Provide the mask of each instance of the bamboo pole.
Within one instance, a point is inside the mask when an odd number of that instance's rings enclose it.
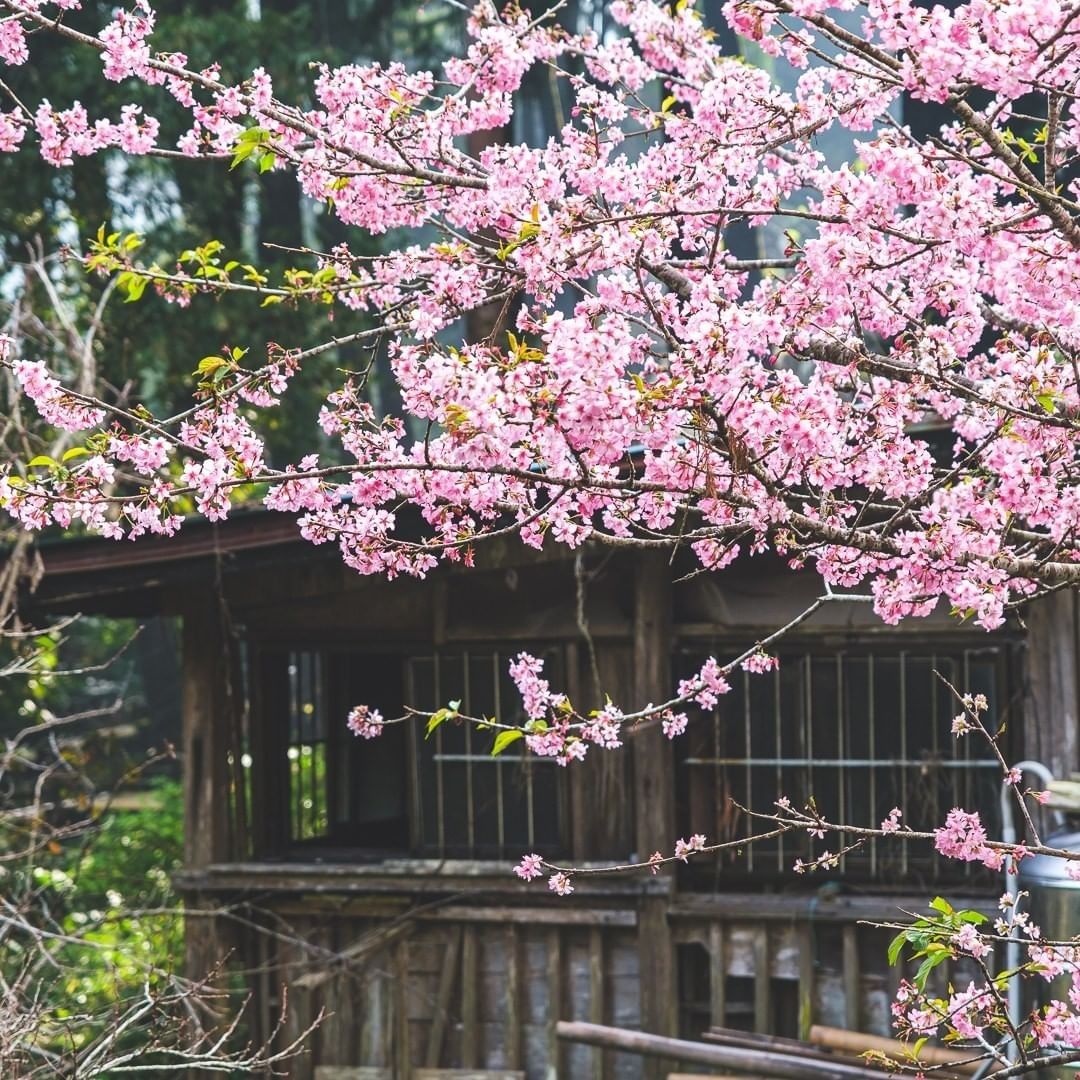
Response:
[[[882,1052],[898,1062],[912,1065],[911,1047],[901,1041],[859,1032],[821,1025],[813,1025],[810,1031],[810,1042],[830,1049],[859,1054],[874,1050]],[[974,1073],[978,1070],[980,1062],[970,1060],[973,1054],[954,1051],[937,1047],[925,1046],[919,1052],[918,1059],[924,1065],[952,1066],[955,1071]]]
[[[882,1080],[881,1072],[851,1065],[802,1058],[769,1050],[753,1050],[749,1048],[706,1044],[584,1022],[559,1021],[556,1029],[558,1037],[565,1040],[610,1048],[683,1062],[762,1072],[779,1080],[822,1080],[829,1077],[838,1080]]]

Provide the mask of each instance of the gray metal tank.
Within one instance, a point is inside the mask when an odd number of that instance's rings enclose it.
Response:
[[[1062,941],[1080,936],[1080,882],[1067,877],[1068,861],[1050,856],[1039,855],[1023,860],[1020,864],[1018,877],[1020,889],[1030,894],[1027,906],[1033,922],[1040,927],[1042,939]],[[1048,983],[1037,977],[1025,981],[1025,1010],[1048,1003],[1052,999],[1067,1001],[1069,978],[1065,976]],[[1065,831],[1044,839],[1046,846],[1080,852],[1080,831]],[[1075,1080],[1080,1073],[1080,1066],[1074,1065],[1063,1069],[1041,1071],[1040,1076]]]

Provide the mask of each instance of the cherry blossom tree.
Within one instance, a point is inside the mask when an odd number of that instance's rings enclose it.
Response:
[[[220,520],[238,493],[267,484],[266,506],[296,515],[308,541],[333,544],[359,573],[424,576],[442,561],[469,563],[484,539],[514,531],[523,543],[689,549],[703,574],[768,550],[822,578],[822,602],[865,598],[887,624],[926,615],[943,603],[987,630],[1031,598],[1080,583],[1080,504],[1076,439],[1080,416],[1079,4],[1065,0],[978,0],[932,9],[909,0],[728,0],[727,27],[792,75],[786,83],[726,52],[693,4],[617,0],[608,8],[625,33],[607,40],[560,25],[559,11],[479,3],[470,15],[468,48],[435,73],[393,64],[316,69],[309,103],[280,100],[264,69],[226,79],[222,57],[187,58],[154,35],[154,11],[141,0],[91,37],[65,22],[78,0],[0,0],[0,60],[32,64],[34,36],[59,34],[100,53],[104,78],[169,95],[189,111],[188,129],[164,132],[150,110],[133,103],[114,116],[94,116],[78,101],[23,101],[12,90],[0,119],[0,151],[38,153],[58,167],[86,154],[179,154],[218,167],[293,171],[305,191],[359,234],[393,237],[383,255],[295,249],[296,265],[277,280],[212,241],[165,259],[143,259],[144,237],[103,229],[89,240],[84,262],[134,303],[150,290],[168,303],[197,306],[228,293],[240,304],[326,306],[342,327],[331,340],[275,345],[256,357],[235,341],[195,366],[192,407],[169,417],[74,386],[41,360],[6,345],[3,360],[46,423],[80,436],[66,454],[4,464],[0,505],[28,530],[74,526],[119,539],[179,531],[188,507]],[[917,1035],[949,1031],[1002,1062],[993,1076],[1029,1071],[1080,1040],[1076,945],[1032,945],[1031,970],[1073,972],[1071,996],[1015,1027],[995,977],[937,1004],[916,984],[896,1002],[901,1024]],[[514,662],[529,724],[496,724],[496,750],[523,738],[531,751],[568,761],[619,742],[626,723],[654,719],[674,738],[686,727],[686,704],[714,705],[734,667],[769,670],[771,637],[735,659],[711,659],[666,700],[582,716],[528,655]],[[348,345],[368,357],[325,402],[318,423],[337,449],[284,466],[266,459],[259,416],[286,401],[291,379]],[[958,950],[980,961],[991,939],[1024,927],[1016,896],[993,934],[951,907],[901,936],[927,959]],[[542,147],[505,138],[524,77],[543,68],[571,105],[563,128]],[[957,808],[930,841],[945,855],[996,866],[1036,849],[1077,863],[1080,853],[1048,849],[1032,830],[1025,849],[991,842],[978,818]],[[383,416],[366,390],[377,350],[386,348],[404,409]],[[768,829],[858,830],[780,801]],[[528,855],[518,871],[568,893],[576,871]],[[958,727],[997,740],[979,702],[958,689]],[[942,120],[920,135],[901,120],[904,100],[934,104]],[[360,704],[348,720],[358,735],[374,738],[388,721]],[[695,835],[648,866],[716,849]],[[759,241],[755,258],[739,258],[728,245],[735,226]],[[900,809],[868,833],[911,837]],[[839,165],[819,149],[826,133],[850,149]],[[453,705],[426,716],[429,727],[461,716]],[[1031,826],[1011,765],[1002,770]]]

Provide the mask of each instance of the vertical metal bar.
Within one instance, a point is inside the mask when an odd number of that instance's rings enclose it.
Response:
[[[908,745],[907,672],[907,651],[901,651],[899,660],[900,664],[900,720],[901,760],[908,761]],[[901,786],[901,806],[906,809],[909,805],[908,792],[908,766],[899,766]],[[906,875],[908,871],[908,847],[907,843],[900,843],[901,857],[901,873]]]
[[[842,761],[845,757],[844,718],[843,653],[838,651],[835,658],[836,678],[836,715],[838,760]],[[837,785],[840,819],[841,823],[847,819],[847,808],[846,787],[848,776],[848,769],[842,765],[837,767]],[[839,839],[841,850],[846,846],[846,834],[841,832]],[[841,856],[840,871],[846,870],[846,856]]]
[[[870,809],[872,822],[878,813],[877,794],[877,769],[874,763],[876,759],[876,720],[875,697],[875,657],[872,651],[867,658],[868,698],[868,731],[869,751],[868,756],[871,763],[869,770]],[[878,845],[876,839],[870,839],[870,861],[871,875],[876,877]]]
[[[436,771],[436,797],[437,839],[439,854],[445,857],[446,849],[445,820],[445,796],[443,766],[443,726],[441,725],[436,731],[435,763]],[[441,654],[436,650],[433,654],[432,661],[434,699],[436,703],[443,702],[441,682]]]
[[[780,672],[778,666],[773,672],[773,689],[775,724],[775,751],[777,759],[776,772],[776,790],[778,796],[788,794],[783,791],[783,770],[778,760],[786,756],[782,741],[782,724],[781,720],[782,702]],[[784,838],[782,834],[777,840],[777,869],[782,872],[784,868]]]
[[[467,723],[464,725],[465,739],[465,746],[466,812],[467,844],[470,856],[475,855],[475,821],[473,780],[472,745],[472,725]],[[470,654],[466,651],[462,653],[463,679],[463,707],[467,715],[472,715],[471,690],[471,673]]]
[[[497,842],[500,856],[504,853],[505,843],[504,782],[504,768],[502,759],[495,759],[494,766],[496,773],[497,826]],[[500,666],[500,653],[496,650],[492,655],[493,699],[495,719],[502,721],[499,672]]]
[[[314,712],[312,718],[315,738],[312,747],[312,835],[325,835],[326,830],[320,827],[320,805],[326,802],[319,781],[318,750],[323,749],[322,785],[326,783],[327,763],[324,724],[326,716],[324,706],[325,672],[325,655],[321,652],[314,654],[314,688],[313,700]]]
[[[411,797],[412,813],[409,825],[411,854],[418,854],[421,848],[429,838],[424,835],[424,813],[420,766],[421,749],[417,744],[417,736],[416,725],[409,723],[406,727],[411,787]],[[418,700],[416,692],[416,659],[408,659],[406,666],[406,678],[407,700],[413,702]]]
[[[716,837],[726,839],[724,820],[725,816],[725,807],[722,801],[730,794],[726,781],[726,766],[720,764],[720,759],[724,756],[721,752],[721,707],[719,702],[712,711],[711,717],[714,759],[712,793],[714,828]]]
[[[749,765],[749,760],[753,755],[752,747],[751,696],[749,671],[742,671],[744,702],[744,726],[745,750],[747,757],[747,763],[745,767],[746,793],[746,806],[748,810],[754,810],[752,779],[753,766]],[[747,872],[753,872],[754,866],[754,845],[747,845]]]
[[[288,794],[290,808],[291,828],[290,840],[301,840],[299,789],[300,783],[299,738],[301,729],[300,724],[300,672],[302,661],[301,654],[290,653],[289,686],[290,698],[289,736],[287,746],[287,765],[290,787]],[[295,759],[290,755],[290,751],[295,751]]]
[[[970,767],[963,770],[964,797],[962,801],[958,800],[953,805],[971,806],[973,802],[973,771]],[[962,670],[961,693],[970,692],[971,674],[970,651],[965,649],[962,660]],[[970,763],[972,738],[965,738],[958,741],[964,742],[964,760]],[[972,863],[964,863],[965,877],[970,878]],[[988,720],[988,716],[983,719]]]
[[[806,791],[807,797],[813,794],[813,698],[813,670],[811,654],[807,653],[803,657],[804,677],[804,712],[802,728],[805,734],[806,778]]]

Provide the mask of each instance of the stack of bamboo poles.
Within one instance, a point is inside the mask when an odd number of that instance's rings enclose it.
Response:
[[[884,1069],[894,1070],[896,1064],[914,1064],[904,1043],[867,1034],[817,1026],[811,1030],[811,1043],[713,1027],[706,1035],[704,1043],[580,1022],[562,1022],[556,1026],[561,1039],[681,1062],[731,1069],[766,1080],[882,1080]],[[935,1070],[935,1077],[964,1080],[976,1072],[979,1064],[963,1052],[924,1046],[918,1058],[924,1065],[951,1066],[949,1072]],[[874,1056],[869,1060],[858,1055],[869,1053]],[[687,1074],[671,1074],[689,1080]],[[740,1080],[754,1080],[744,1074]]]

